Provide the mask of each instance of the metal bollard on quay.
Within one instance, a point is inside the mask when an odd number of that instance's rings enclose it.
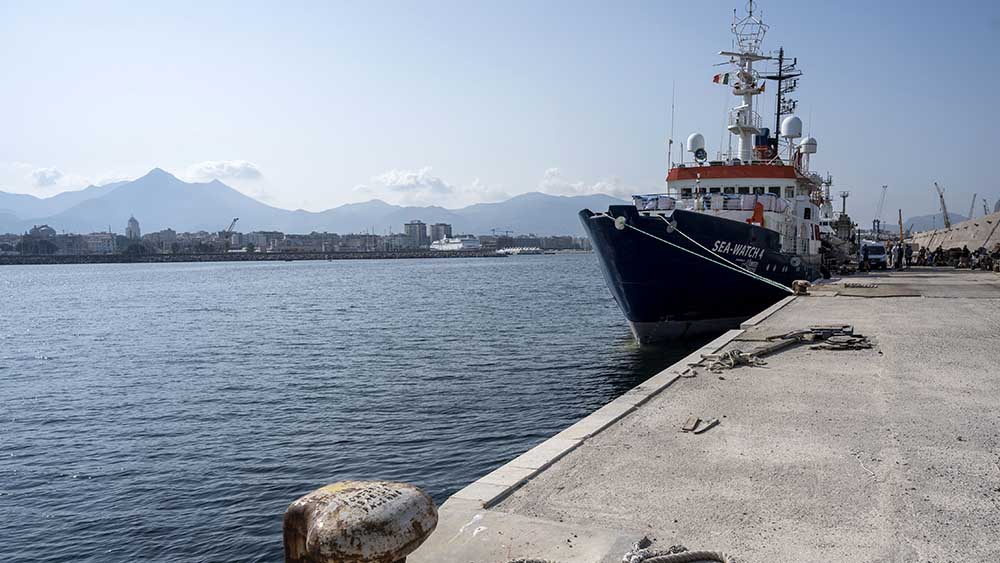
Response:
[[[436,505],[429,495],[417,487],[408,484],[382,481],[346,481],[325,486],[298,499],[289,506],[285,513],[283,523],[284,563],[401,563],[427,539],[437,525],[438,518]]]

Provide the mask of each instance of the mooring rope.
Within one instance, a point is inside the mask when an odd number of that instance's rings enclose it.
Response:
[[[645,231],[625,221],[624,226],[673,247],[715,264],[734,271],[793,294],[795,293],[791,288],[750,271],[735,264],[729,261],[708,249],[681,231],[673,224],[673,229],[702,249],[711,254],[719,258],[721,261],[713,259],[666,240],[651,233]],[[606,213],[594,214],[594,217],[603,217],[615,221],[615,219]]]
[[[661,214],[661,219],[672,225],[673,229],[695,245],[712,255],[738,269],[743,273],[746,273],[764,282],[775,286],[794,294],[794,291],[790,288],[772,280],[743,268],[701,244],[678,228],[676,224],[672,224]]]

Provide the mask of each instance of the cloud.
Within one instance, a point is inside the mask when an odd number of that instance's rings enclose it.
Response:
[[[631,195],[638,192],[633,188],[626,185],[618,178],[611,178],[591,183],[586,183],[582,181],[571,181],[565,177],[559,168],[550,168],[544,172],[543,177],[539,185],[539,191],[553,195],[563,195],[572,196],[581,195],[604,194],[625,199],[629,199]]]
[[[234,179],[241,180],[257,180],[263,176],[259,168],[253,163],[242,160],[230,160],[226,161],[206,161],[192,165],[188,170],[188,178],[205,181],[217,179],[222,180]]]
[[[50,187],[55,185],[62,179],[64,175],[59,169],[52,167],[48,168],[41,168],[35,169],[31,172],[31,176],[34,186],[39,187]]]
[[[477,178],[469,185],[462,186],[449,183],[433,173],[432,167],[427,166],[414,170],[390,170],[372,178],[370,184],[356,186],[355,191],[367,197],[379,198],[393,204],[423,206],[430,205],[437,205],[454,208],[470,204],[504,199],[509,196],[503,190],[486,185]]]
[[[432,168],[427,166],[417,170],[391,170],[373,178],[373,182],[380,184],[386,190],[401,194],[407,194],[411,197],[424,196],[446,196],[455,192],[456,188],[443,180],[439,177],[432,174]]]

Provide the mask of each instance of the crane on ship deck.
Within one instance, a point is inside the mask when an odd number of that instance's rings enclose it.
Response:
[[[941,211],[943,216],[944,227],[947,229],[951,229],[951,222],[948,214],[944,197],[944,189],[940,187],[938,183],[934,181],[934,186],[938,194],[939,198]]]

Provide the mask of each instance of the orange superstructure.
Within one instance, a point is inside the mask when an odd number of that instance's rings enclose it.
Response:
[[[713,165],[676,167],[669,170],[666,180],[669,182],[682,180],[737,179],[748,179],[752,178],[767,179],[796,179],[798,175],[794,167],[787,165],[763,164],[747,164],[743,165]]]

